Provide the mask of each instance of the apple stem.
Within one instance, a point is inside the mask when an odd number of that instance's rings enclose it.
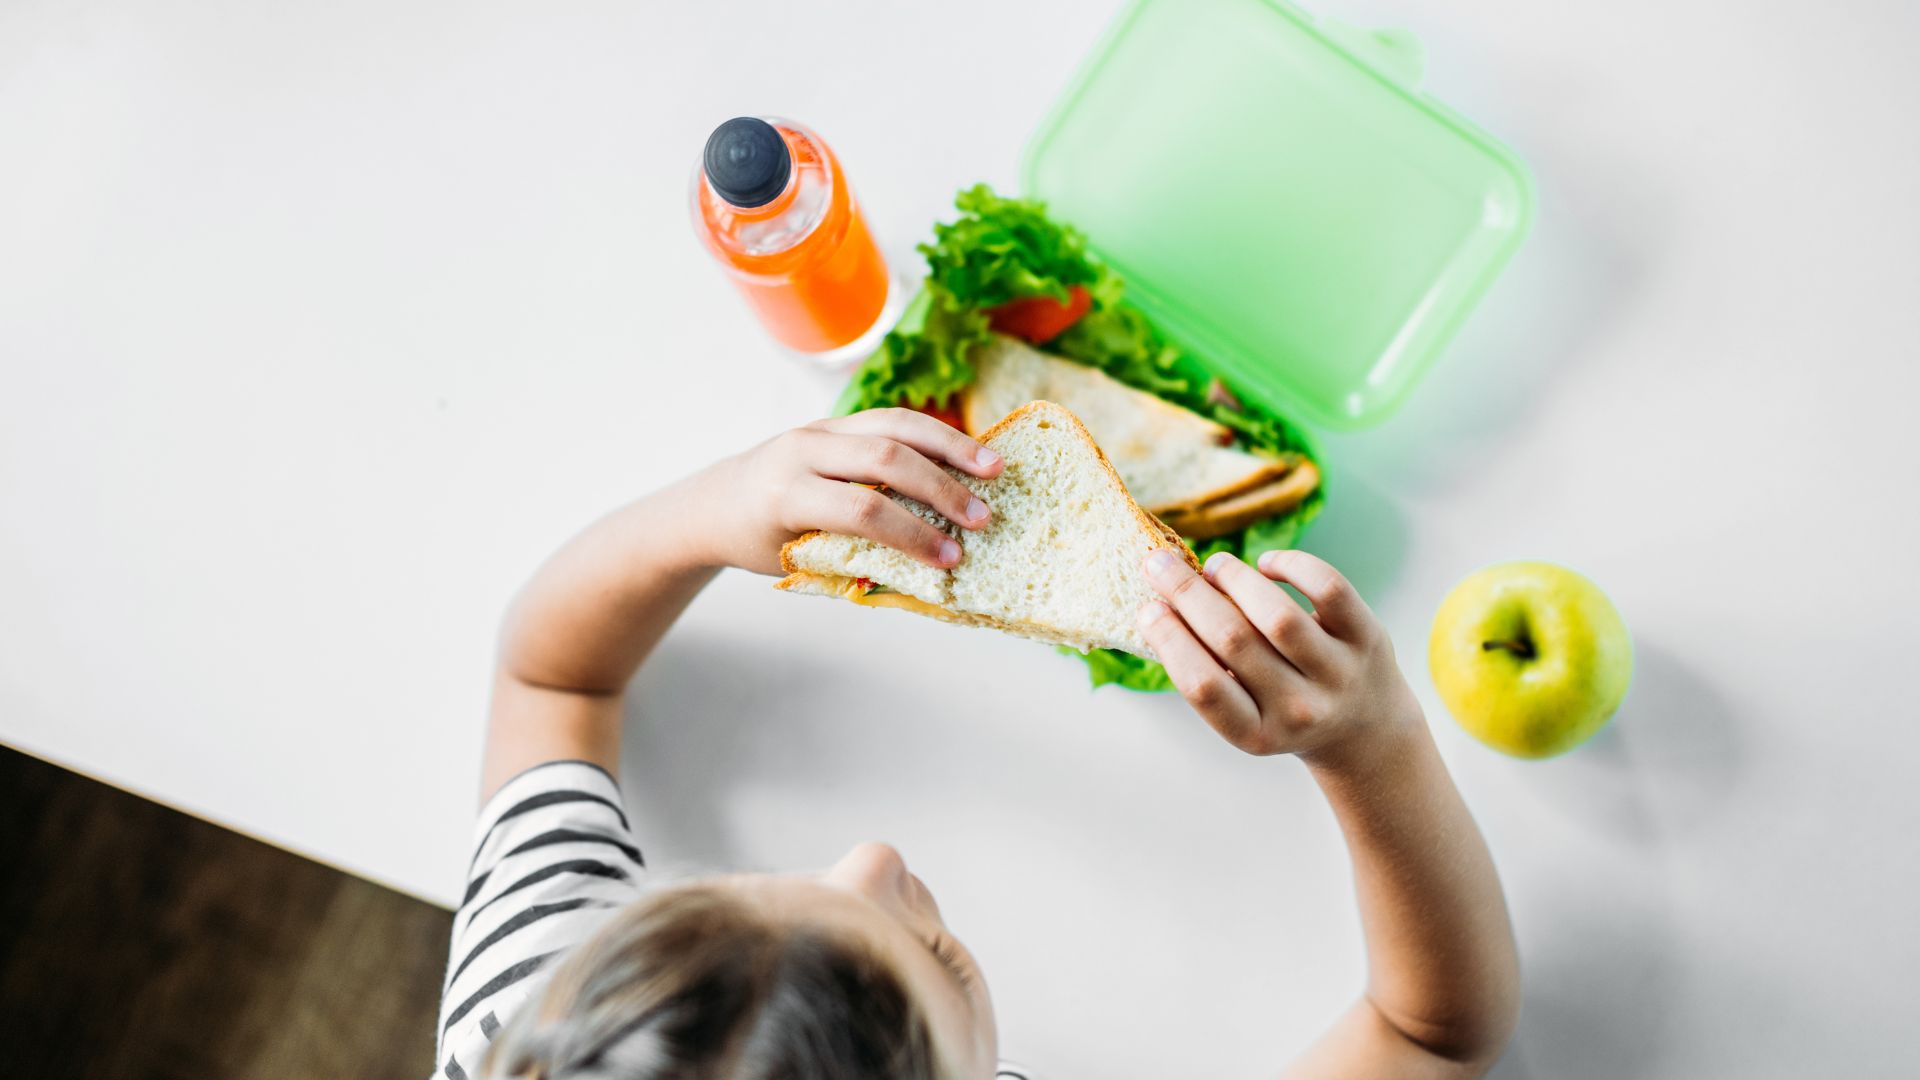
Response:
[[[1482,643],[1483,651],[1491,651],[1495,649],[1505,649],[1520,659],[1530,659],[1536,654],[1530,642],[1523,640],[1504,640],[1486,641]]]

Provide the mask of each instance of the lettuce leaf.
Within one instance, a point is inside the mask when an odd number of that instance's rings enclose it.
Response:
[[[915,408],[942,404],[972,381],[976,372],[966,358],[971,349],[991,338],[984,309],[1018,298],[1045,295],[1065,302],[1070,285],[1083,285],[1096,297],[1118,298],[1119,280],[1088,254],[1081,234],[1048,220],[1043,205],[1035,201],[1003,198],[981,183],[955,197],[962,216],[955,222],[935,225],[933,242],[917,247],[929,265],[929,276],[878,350],[857,371],[835,407],[836,414],[902,404]]]
[[[905,405],[916,409],[943,402],[974,380],[975,370],[966,360],[967,351],[990,338],[987,317],[979,310],[959,305],[934,286],[926,286],[910,301],[895,329],[886,336],[878,350],[858,369],[834,407],[838,416],[868,408]]]
[[[962,215],[956,222],[935,225],[933,243],[918,246],[928,262],[930,282],[963,305],[985,308],[1023,297],[1048,296],[1065,303],[1070,285],[1084,285],[1097,295],[1104,290],[1117,297],[1117,288],[1094,289],[1110,276],[1106,268],[1088,255],[1083,237],[1075,230],[1062,227],[1047,217],[1044,205],[1037,201],[999,197],[986,184],[979,184],[958,194],[955,205]]]
[[[1116,650],[1093,650],[1083,654],[1077,649],[1067,646],[1056,646],[1057,652],[1084,660],[1092,688],[1110,684],[1141,692],[1167,692],[1175,688],[1164,667],[1157,663]]]
[[[1232,392],[1198,361],[1161,336],[1143,312],[1124,301],[1122,280],[1088,251],[1081,233],[1049,218],[1041,202],[1000,197],[984,184],[958,194],[959,220],[935,226],[933,242],[918,247],[928,261],[929,278],[878,350],[858,370],[834,408],[837,415],[884,406],[943,404],[975,378],[967,353],[990,338],[985,308],[1023,297],[1045,295],[1064,301],[1071,285],[1085,286],[1094,301],[1089,313],[1044,348],[1229,426],[1248,449],[1319,459],[1304,431]],[[1202,560],[1222,550],[1252,562],[1264,551],[1292,547],[1326,501],[1323,482],[1298,508],[1202,543],[1195,550]],[[1060,650],[1084,659],[1093,687],[1110,684],[1152,693],[1174,688],[1161,665],[1117,650]]]

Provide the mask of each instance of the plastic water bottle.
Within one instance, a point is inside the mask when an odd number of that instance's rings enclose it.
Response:
[[[721,124],[709,138],[691,186],[695,229],[773,338],[802,357],[833,365],[871,353],[899,313],[888,269],[833,152],[819,136],[797,123],[772,117],[739,117]]]

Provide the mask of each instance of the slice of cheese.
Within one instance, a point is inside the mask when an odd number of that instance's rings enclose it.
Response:
[[[880,608],[895,608],[937,618],[952,618],[955,614],[949,610],[903,593],[862,591],[857,594],[847,593],[846,598],[859,605]],[[856,591],[860,587],[855,583]]]
[[[876,591],[870,582],[863,584],[863,579],[818,573],[795,572],[778,584],[780,588],[805,594],[840,598],[862,606],[903,610],[930,617],[972,625],[980,623],[980,616],[967,615],[895,590]]]

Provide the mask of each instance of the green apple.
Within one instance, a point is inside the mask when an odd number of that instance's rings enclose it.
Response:
[[[1459,583],[1439,606],[1428,641],[1430,670],[1440,696],[1463,728],[1490,747],[1520,758],[1545,758],[1568,751],[1593,736],[1617,712],[1632,679],[1633,657],[1631,637],[1617,609],[1597,586],[1573,570],[1543,562],[1512,562],[1481,569]]]

